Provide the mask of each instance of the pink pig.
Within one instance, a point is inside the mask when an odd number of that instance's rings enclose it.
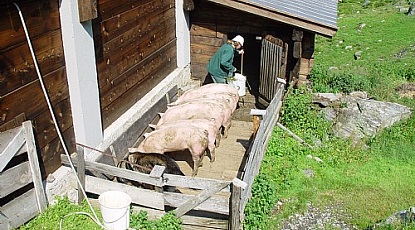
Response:
[[[186,149],[190,151],[194,163],[193,168],[193,172],[192,176],[196,176],[199,168],[202,164],[203,157],[208,145],[208,131],[204,129],[193,126],[184,126],[180,124],[175,125],[169,125],[162,129],[152,131],[152,132],[144,134],[145,139],[143,140],[137,148],[130,148],[129,150],[130,152],[153,153],[158,153],[163,154],[167,152],[186,150]]]
[[[220,133],[215,124],[215,120],[213,119],[191,119],[187,120],[180,120],[164,123],[158,126],[153,126],[157,130],[162,129],[171,126],[175,126],[181,128],[185,128],[190,125],[193,126],[204,129],[208,131],[208,138],[209,142],[208,145],[208,149],[210,153],[210,161],[213,162],[215,161],[215,148],[219,146],[220,138]]]

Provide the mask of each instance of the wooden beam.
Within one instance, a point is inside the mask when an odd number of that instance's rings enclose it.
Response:
[[[45,210],[47,206],[47,200],[45,191],[43,185],[42,179],[39,162],[36,148],[34,136],[33,129],[31,121],[27,121],[22,124],[26,136],[25,138],[29,163],[32,175],[37,204],[38,209],[41,214]]]
[[[107,180],[98,178],[91,176],[86,176],[86,191],[96,194],[100,194],[106,191],[111,190],[115,190],[122,191],[126,193],[131,196],[133,203],[147,207],[150,207],[159,210],[164,210],[164,201],[163,194],[151,190],[138,188],[133,186],[128,185]]]
[[[200,193],[192,198],[188,200],[180,206],[175,210],[177,218],[178,217],[180,217],[206,200],[213,195],[229,185],[230,184],[226,182],[224,183],[219,183],[215,185],[210,188],[204,190]]]
[[[94,19],[98,17],[97,5],[97,1],[95,0],[78,0],[79,18],[80,22],[83,22],[88,21]]]

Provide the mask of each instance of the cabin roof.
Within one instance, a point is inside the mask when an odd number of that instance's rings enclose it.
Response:
[[[284,23],[306,30],[328,37],[333,37],[337,31],[337,0],[206,0],[208,1],[238,10],[243,11]]]

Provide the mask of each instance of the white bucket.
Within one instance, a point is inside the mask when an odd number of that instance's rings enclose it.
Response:
[[[99,196],[99,201],[103,220],[105,229],[124,230],[129,228],[130,216],[130,211],[131,197],[127,194],[123,192],[119,191],[106,191]]]
[[[245,96],[246,94],[246,77],[244,75],[237,73],[236,72],[234,78],[236,79],[229,82],[229,83],[237,89],[238,89],[238,95],[241,96]]]

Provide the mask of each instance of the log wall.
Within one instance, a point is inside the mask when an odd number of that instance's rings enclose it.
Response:
[[[35,130],[37,146],[40,150],[43,165],[42,170],[44,175],[54,171],[60,166],[60,152],[62,147],[59,141],[38,78],[17,8],[11,3],[2,3],[0,7],[0,123],[2,130],[8,129],[14,126],[20,126],[23,120],[32,120]],[[24,1],[15,1],[19,6],[23,14],[40,70],[60,127],[69,149],[74,150],[74,134],[72,122],[68,88],[65,69],[65,63],[61,37],[59,11],[59,0],[26,0]]]
[[[98,4],[98,18],[93,20],[96,55],[103,124],[104,128],[109,125],[172,71],[176,68],[175,10],[174,5],[174,0],[158,0],[154,1],[146,0],[122,0],[118,1],[100,0]]]

